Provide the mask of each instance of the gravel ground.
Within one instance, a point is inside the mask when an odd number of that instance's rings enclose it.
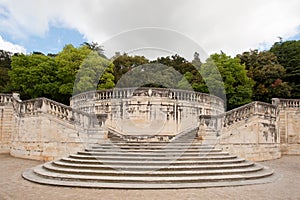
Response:
[[[266,184],[231,187],[208,188],[200,189],[156,190],[130,190],[108,189],[94,189],[80,188],[60,187],[43,185],[32,183],[23,179],[20,174],[25,170],[42,163],[42,162],[17,158],[12,157],[7,154],[0,154],[0,200],[5,199],[17,199],[44,200],[77,199],[103,199],[107,200],[120,199],[136,199],[140,200],[147,199],[159,199],[161,200],[176,199],[180,200],[185,199],[212,199],[216,200],[235,199],[263,200],[270,199],[285,199],[300,199],[300,156],[284,156],[280,159],[271,161],[261,162],[261,164],[268,166],[274,169],[276,173],[281,177],[274,182]]]

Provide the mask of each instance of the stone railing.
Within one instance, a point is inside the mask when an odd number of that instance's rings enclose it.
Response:
[[[225,125],[222,126],[227,127],[239,121],[244,120],[256,115],[272,118],[276,119],[277,115],[277,107],[274,105],[262,102],[258,102],[256,101],[251,103],[229,111],[225,113],[224,124]]]
[[[178,100],[196,102],[211,104],[217,108],[224,108],[224,101],[220,98],[209,94],[192,91],[183,90],[166,88],[115,88],[113,89],[103,90],[84,92],[86,93],[81,93],[72,97],[70,103],[72,107],[76,107],[81,105],[85,105],[87,101],[91,101],[95,102],[100,100],[119,99],[125,99],[129,98],[133,96],[140,96],[157,97]]]
[[[299,108],[300,110],[300,99],[285,99],[273,98],[272,100],[272,104],[279,107],[280,108]]]
[[[254,116],[259,116],[265,118],[276,120],[278,113],[277,107],[274,105],[262,102],[255,101],[255,102],[250,103],[232,110],[228,111],[225,113],[217,115],[200,115],[199,120],[200,118],[200,126],[204,126],[216,131],[217,132],[221,132],[219,131],[223,128],[228,128],[234,124],[240,122],[238,121],[246,120]]]
[[[58,119],[64,120],[64,121],[75,125],[87,127],[88,126],[90,127],[95,125],[95,122],[96,116],[91,116],[91,115],[75,109],[73,109],[69,106],[62,104],[46,98],[39,98],[23,101],[19,101],[14,98],[10,98],[13,104],[15,112],[17,116],[22,117],[37,116],[41,114],[46,114],[54,117]]]
[[[4,105],[5,104],[13,102],[12,101],[12,95],[10,94],[0,94],[0,105]]]

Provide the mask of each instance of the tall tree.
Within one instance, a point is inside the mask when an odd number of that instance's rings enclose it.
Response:
[[[58,90],[59,84],[56,77],[57,67],[55,60],[42,54],[35,54],[27,55],[22,54],[18,55],[13,55],[11,64],[12,68],[9,72],[10,80],[10,87],[12,90],[19,91],[23,99],[27,99],[39,97],[46,97],[50,98],[55,99],[59,98]]]
[[[210,56],[207,60],[201,67],[202,74],[208,88],[211,90],[210,93],[220,96],[224,92],[226,93],[227,103],[227,108],[230,109],[246,104],[252,101],[252,94],[253,80],[247,76],[247,72],[244,65],[240,64],[240,58],[232,58],[223,53],[220,54],[214,54]],[[223,89],[223,82],[224,84],[225,91]],[[222,78],[220,81],[220,74]]]
[[[177,86],[182,89],[191,88],[191,87],[195,90],[200,92],[203,90],[199,88],[199,84],[203,83],[203,81],[202,77],[199,72],[199,69],[202,63],[201,62],[199,58],[199,54],[195,53],[193,62],[192,63],[188,61],[184,58],[177,54],[170,56],[157,58],[156,60],[152,61],[158,63],[171,67],[181,74],[182,77],[178,83]]]
[[[289,83],[292,88],[291,97],[294,98],[300,98],[300,40],[297,41],[293,40],[294,41],[290,41],[282,42],[282,41],[274,43],[270,50],[272,52],[276,55],[280,64],[286,69],[286,73],[283,79],[285,81]]]
[[[96,42],[85,42],[81,45],[84,46],[85,46],[89,48],[90,50],[95,51],[99,54],[98,55],[104,58],[106,58],[106,55],[105,57],[103,46],[100,45]]]
[[[91,52],[83,62],[78,72],[75,83],[74,88],[74,92],[75,94],[88,91],[90,90],[94,90],[109,89],[114,87],[115,86],[114,81],[114,77],[113,72],[114,66],[112,62],[100,56],[99,56],[97,52]]]
[[[64,103],[68,104],[69,102],[69,98],[73,93],[73,89],[76,76],[81,65],[87,57],[92,51],[86,46],[83,46],[76,48],[72,45],[66,45],[61,52],[59,52],[57,56],[54,58],[56,62],[58,67],[57,74],[58,81],[60,82],[59,87],[59,92],[61,95],[61,101]]]
[[[258,50],[252,50],[236,56],[241,60],[241,64],[245,64],[246,68],[248,71],[248,76],[254,80],[255,84],[253,90],[253,99],[259,101],[270,102],[272,97],[289,97],[291,89],[287,82],[282,81],[285,75],[285,70],[283,66],[279,64],[276,56],[272,52],[268,51],[258,52]]]
[[[116,53],[116,55],[113,60],[114,68],[114,74],[115,80],[114,78],[115,84],[117,84],[121,77],[125,74],[130,71],[134,68],[139,66],[142,65],[149,63],[149,60],[147,59],[143,56],[133,56],[127,55],[125,52],[122,56],[118,53]]]
[[[0,87],[0,93],[7,92],[9,91],[9,88],[7,88],[7,84],[9,83],[9,77],[8,72],[11,68],[11,58],[12,54],[13,53],[9,52],[3,50],[0,50],[0,80],[1,78]]]

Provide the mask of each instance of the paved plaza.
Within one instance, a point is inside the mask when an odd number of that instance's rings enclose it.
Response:
[[[160,190],[134,190],[100,189],[90,189],[80,188],[60,187],[43,185],[32,183],[23,179],[20,174],[25,170],[42,163],[42,162],[11,157],[7,154],[0,154],[0,200],[13,199],[28,199],[32,200],[39,199],[44,199],[48,200],[57,199],[103,199],[107,200],[120,199],[162,199],[218,199],[222,200],[227,199],[249,199],[253,200],[278,199],[300,199],[300,156],[284,156],[280,159],[259,163],[273,168],[279,177],[277,181],[267,184],[245,186],[196,189]]]

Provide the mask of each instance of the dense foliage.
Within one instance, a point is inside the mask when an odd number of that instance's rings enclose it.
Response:
[[[279,63],[285,68],[286,72],[283,78],[283,80],[289,83],[292,88],[291,95],[292,98],[300,98],[300,40],[296,41],[277,42],[271,47],[270,51],[274,53],[277,57]]]
[[[277,57],[273,53],[269,51],[259,52],[256,50],[254,50],[249,52],[245,52],[241,55],[236,56],[241,59],[241,63],[245,64],[246,68],[248,72],[248,76],[254,80],[255,84],[253,90],[253,100],[261,101],[270,102],[271,98],[276,97],[289,97],[291,94],[291,88],[287,82],[282,82],[286,72],[285,68],[278,62]]]
[[[239,54],[233,58],[223,53],[211,55],[205,62],[201,62],[197,52],[194,56],[194,60],[190,62],[179,55],[166,56],[150,61],[143,56],[134,56],[118,53],[110,59],[105,58],[103,47],[95,43],[85,43],[78,47],[67,45],[59,53],[45,55],[39,52],[34,52],[28,55],[12,53],[0,50],[0,93],[18,91],[23,99],[27,99],[44,96],[68,105],[70,96],[85,91],[107,89],[115,87],[139,87],[144,86],[177,88],[209,93],[222,97],[226,97],[228,110],[256,100],[270,102],[273,97],[300,98],[300,41],[282,41],[274,44],[269,51],[252,50]]]
[[[1,79],[0,86],[0,92],[4,92],[9,91],[11,90],[8,87],[7,89],[7,85],[10,79],[9,80],[8,72],[11,68],[11,59],[12,53],[2,50],[0,50],[0,81]]]

